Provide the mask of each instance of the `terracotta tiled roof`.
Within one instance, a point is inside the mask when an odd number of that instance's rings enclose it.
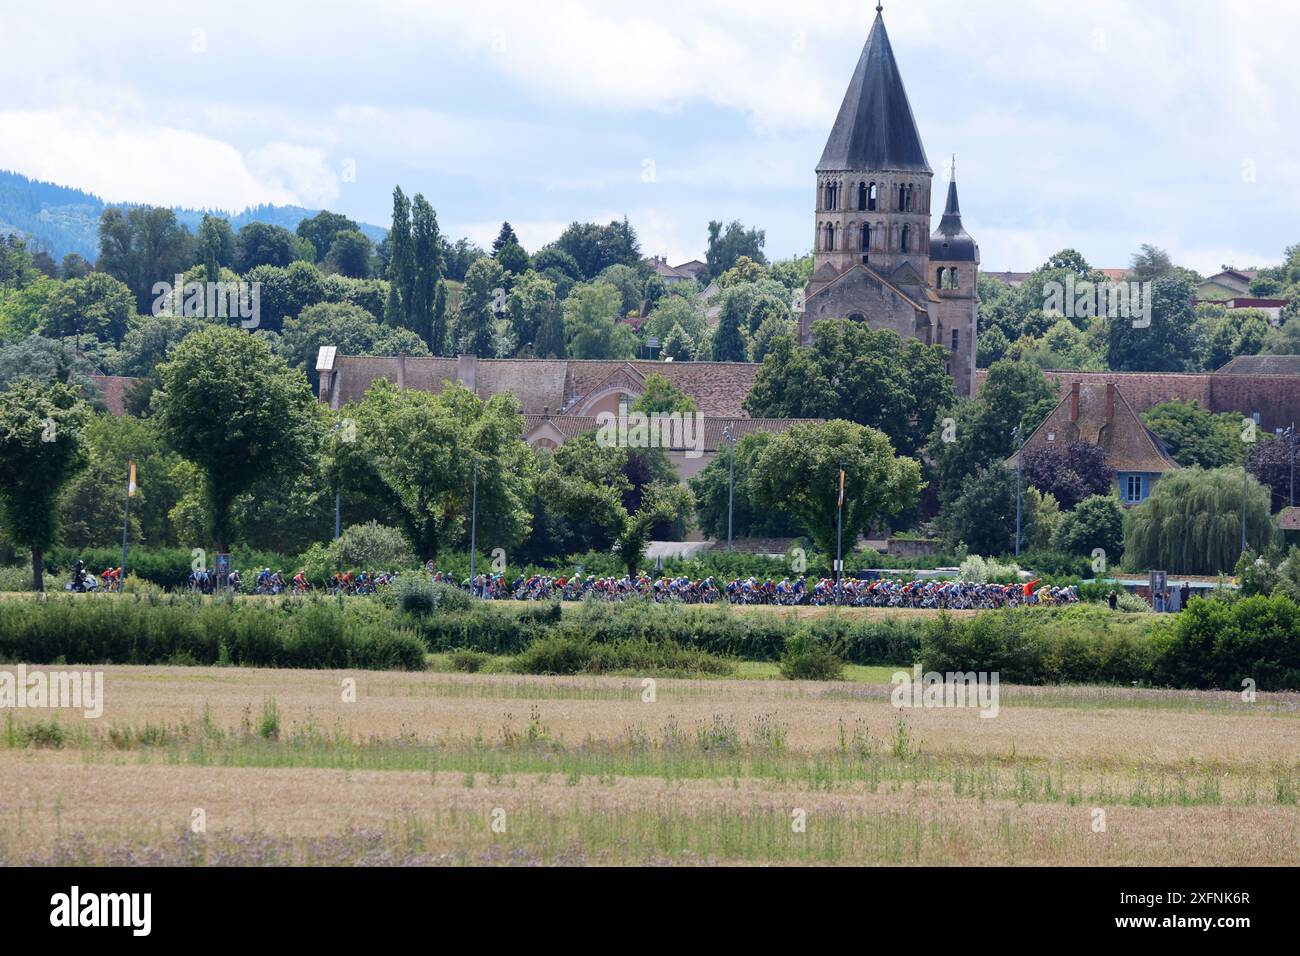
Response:
[[[448,358],[374,357],[337,355],[332,380],[322,400],[338,407],[361,399],[374,381],[382,378],[404,387],[439,393],[447,381],[466,381],[472,374],[474,390],[481,399],[502,392],[514,393],[526,415],[579,409],[582,401],[622,374],[630,391],[637,391],[651,374],[660,374],[693,398],[701,414],[712,417],[742,419],[748,418],[742,406],[753,385],[761,365],[746,363],[687,363],[610,360],[481,360]]]
[[[1296,376],[1300,375],[1300,355],[1255,355],[1253,356],[1239,356],[1220,369],[1217,374],[1226,375],[1275,375]]]
[[[1051,447],[1063,448],[1073,442],[1083,440],[1100,446],[1110,467],[1117,471],[1161,474],[1178,468],[1161,443],[1145,426],[1118,386],[1111,382],[1103,383],[1081,382],[1076,384],[1025,443],[1026,451]],[[1014,466],[1017,456],[1009,458],[1009,463]]]
[[[103,394],[105,405],[112,414],[119,417],[126,414],[125,401],[127,390],[138,380],[130,377],[94,375],[90,378]]]
[[[724,431],[728,425],[732,426],[737,440],[758,432],[780,434],[799,424],[817,424],[819,420],[787,419],[734,419],[706,417],[703,421],[704,429],[703,451],[715,453],[726,446]],[[567,439],[598,430],[602,422],[595,416],[547,415],[525,415],[525,437],[530,435],[544,424],[550,424]]]

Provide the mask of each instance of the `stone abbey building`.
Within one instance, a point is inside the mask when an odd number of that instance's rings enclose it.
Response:
[[[817,168],[816,224],[813,274],[805,292],[799,335],[805,344],[812,340],[812,324],[821,319],[838,318],[864,322],[874,329],[892,329],[904,337],[943,347],[949,354],[947,365],[959,397],[974,394],[976,358],[979,246],[963,227],[954,172],[938,228],[932,234],[932,173],[878,5],[875,21]]]

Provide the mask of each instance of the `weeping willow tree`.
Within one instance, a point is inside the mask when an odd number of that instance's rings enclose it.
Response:
[[[1194,468],[1168,473],[1158,482],[1150,499],[1128,512],[1125,523],[1125,564],[1139,570],[1156,569],[1178,574],[1206,574],[1231,573],[1241,555],[1243,470],[1232,468],[1204,470]],[[1277,532],[1271,514],[1269,490],[1251,477],[1246,488],[1247,546],[1261,553],[1274,541]]]

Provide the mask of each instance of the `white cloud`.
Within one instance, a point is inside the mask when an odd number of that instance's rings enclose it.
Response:
[[[300,198],[299,203],[314,207],[327,205],[339,196],[339,176],[328,166],[325,154],[319,149],[279,142],[250,150],[247,157],[248,168],[264,188],[284,191]]]
[[[15,170],[27,176],[75,186],[98,194],[108,200],[236,209],[261,202],[298,203],[304,198],[303,188],[314,185],[303,156],[296,150],[270,149],[261,154],[252,169],[241,152],[228,144],[192,131],[148,124],[99,113],[63,109],[43,111],[0,111],[0,167]]]

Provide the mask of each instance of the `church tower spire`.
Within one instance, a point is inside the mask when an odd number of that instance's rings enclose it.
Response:
[[[860,263],[888,278],[907,264],[911,273],[898,281],[914,284],[926,273],[932,173],[883,18],[879,8],[816,170],[818,182],[814,270],[832,269],[837,275]]]

